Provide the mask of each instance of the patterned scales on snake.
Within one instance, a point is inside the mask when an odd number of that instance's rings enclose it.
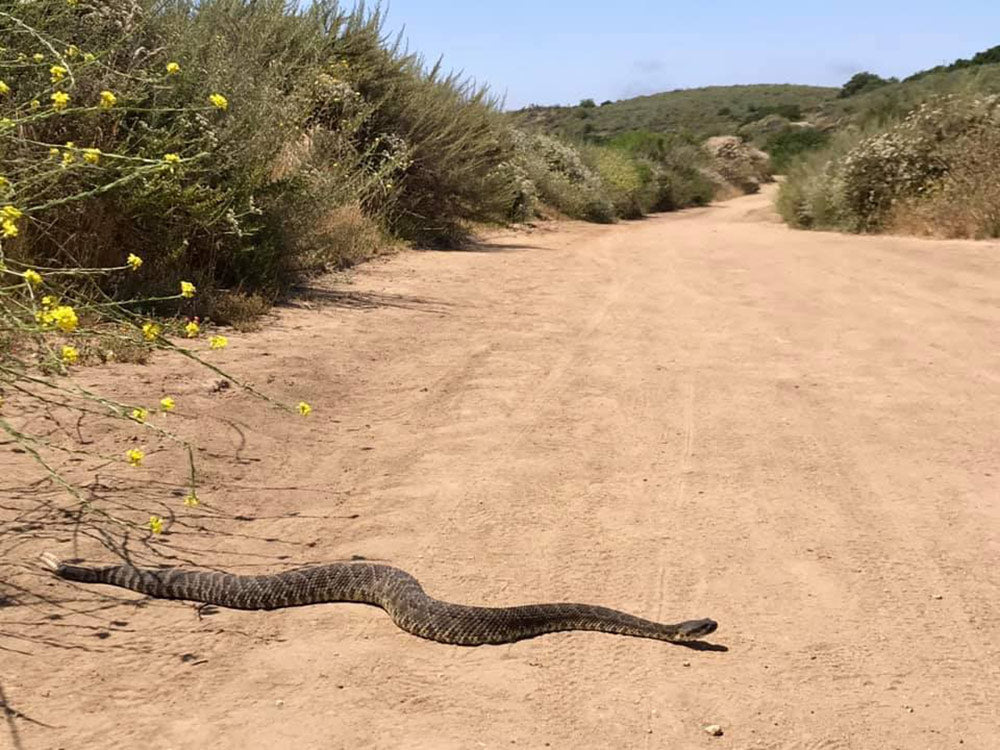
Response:
[[[88,567],[66,564],[46,555],[42,561],[61,578],[87,583],[102,583],[126,588],[157,598],[188,600],[237,609],[266,610],[328,602],[360,602],[383,608],[399,628],[418,636],[443,643],[468,646],[508,643],[556,631],[588,630],[674,642],[692,642],[715,631],[718,624],[709,618],[670,624],[657,623],[608,608],[586,604],[554,603],[495,608],[467,606],[439,601],[427,595],[417,580],[406,572],[390,566],[365,562],[347,562],[296,569],[271,575],[247,576],[198,570],[137,568],[127,565]]]

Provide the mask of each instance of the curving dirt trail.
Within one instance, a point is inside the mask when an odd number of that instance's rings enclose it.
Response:
[[[1000,245],[793,232],[772,220],[768,194],[608,228],[571,223],[523,234],[503,234],[470,252],[409,252],[359,270],[349,284],[331,284],[281,312],[263,332],[234,337],[217,361],[278,396],[315,405],[309,422],[284,417],[231,390],[215,393],[183,363],[84,371],[82,379],[125,396],[151,388],[176,395],[180,425],[203,441],[208,503],[247,518],[230,537],[166,534],[162,542],[208,563],[250,571],[364,555],[406,568],[436,596],[473,605],[572,600],[603,604],[664,621],[713,616],[728,652],[698,652],[657,642],[586,633],[558,634],[510,646],[463,649],[423,641],[397,630],[381,611],[356,605],[330,605],[267,613],[221,611],[201,617],[183,603],[107,603],[98,592],[20,572],[14,579],[26,589],[71,599],[62,621],[47,622],[43,605],[0,607],[0,678],[9,706],[32,720],[7,718],[24,748],[734,748],[761,750],[996,748],[1000,739]],[[100,445],[126,445],[124,436],[93,434]],[[724,727],[721,739],[703,733],[706,723]],[[0,452],[0,472],[18,457]]]

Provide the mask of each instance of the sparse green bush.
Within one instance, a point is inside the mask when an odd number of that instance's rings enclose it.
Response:
[[[641,194],[643,212],[671,211],[693,206],[707,205],[716,195],[716,185],[705,173],[710,161],[706,153],[691,136],[684,134],[666,134],[643,131],[633,131],[619,135],[610,141],[607,145],[626,151],[646,167],[648,175]]]
[[[694,206],[705,206],[716,197],[716,184],[705,175],[704,171],[693,164],[685,164],[682,159],[675,159],[674,163],[665,165],[655,173],[655,188],[653,200],[649,210],[656,212],[672,211]]]
[[[788,128],[774,134],[767,138],[762,147],[764,151],[770,155],[772,168],[775,173],[783,174],[792,164],[804,154],[824,148],[830,141],[830,133],[811,128]]]
[[[597,175],[604,188],[605,194],[612,204],[615,216],[627,219],[641,218],[649,208],[651,204],[649,187],[652,180],[652,170],[648,163],[641,162],[623,150],[604,146],[588,146],[583,149],[584,159]]]
[[[868,72],[859,72],[853,76],[841,89],[837,98],[847,98],[862,93],[870,91],[889,84],[896,81],[893,79],[885,79],[875,74]]]

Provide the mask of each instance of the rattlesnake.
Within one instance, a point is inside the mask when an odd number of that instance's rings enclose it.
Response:
[[[64,563],[49,555],[42,555],[43,563],[61,578],[87,583],[102,583],[126,588],[157,598],[188,600],[237,609],[266,610],[326,602],[360,602],[384,608],[398,627],[418,636],[443,643],[468,646],[508,643],[556,631],[589,630],[675,642],[692,642],[715,631],[718,623],[708,618],[673,624],[664,624],[646,620],[612,609],[588,604],[554,603],[495,608],[467,606],[439,601],[427,595],[416,579],[405,571],[386,565],[367,562],[345,562],[295,569],[271,575],[250,576],[175,568],[155,569],[120,565],[85,567]]]

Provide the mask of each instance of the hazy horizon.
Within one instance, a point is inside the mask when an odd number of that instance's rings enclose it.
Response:
[[[977,0],[958,0],[943,15],[941,2],[891,0],[877,4],[848,0],[831,9],[804,10],[789,0],[774,0],[762,11],[749,4],[721,0],[710,7],[639,0],[622,0],[615,4],[558,0],[542,3],[512,0],[459,5],[445,0],[394,0],[385,4],[388,31],[403,31],[410,49],[432,61],[442,56],[445,69],[461,71],[505,98],[508,110],[530,105],[577,104],[581,99],[614,100],[678,89],[722,85],[781,84],[840,86],[854,73],[865,69],[886,77],[904,77],[916,71],[951,62],[1000,43],[1000,4]]]

